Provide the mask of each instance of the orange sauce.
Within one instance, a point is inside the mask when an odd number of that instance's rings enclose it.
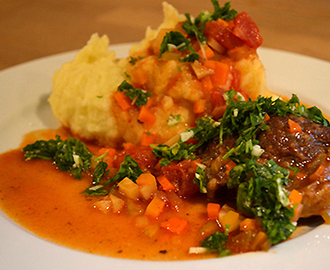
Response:
[[[189,225],[187,230],[179,235],[170,232],[163,228],[159,228],[155,234],[151,236],[141,226],[137,226],[137,219],[134,213],[130,215],[126,209],[121,213],[103,212],[93,206],[94,202],[100,199],[99,197],[87,197],[82,193],[90,184],[90,177],[86,175],[82,180],[76,180],[66,172],[59,171],[50,161],[37,160],[23,161],[23,153],[19,148],[0,155],[0,207],[11,219],[37,235],[55,243],[85,252],[113,257],[146,260],[171,260],[200,259],[217,255],[192,255],[188,253],[189,247],[194,246],[200,246],[200,241],[206,237],[201,232],[203,226],[207,221],[205,204],[196,201],[192,202],[187,201],[177,213],[177,215],[185,218]],[[157,219],[148,218],[148,225],[156,227],[174,212],[166,209],[161,218]]]

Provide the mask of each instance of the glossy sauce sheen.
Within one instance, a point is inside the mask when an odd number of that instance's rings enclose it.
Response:
[[[188,255],[189,246],[200,246],[200,241],[206,237],[201,234],[201,227],[206,222],[205,205],[197,202],[186,202],[184,208],[180,210],[178,215],[184,217],[189,223],[188,229],[179,236],[161,228],[150,238],[143,232],[143,228],[136,227],[136,218],[125,213],[115,214],[110,211],[105,213],[93,207],[93,202],[101,198],[87,197],[81,193],[90,185],[90,178],[86,177],[81,180],[76,180],[68,173],[59,171],[50,161],[36,160],[24,161],[22,151],[18,149],[0,155],[0,205],[3,211],[13,220],[32,232],[52,242],[85,252],[113,257],[148,260],[168,260],[199,259],[215,255]],[[159,224],[159,220],[149,219],[149,224]],[[163,216],[166,220],[166,210]]]

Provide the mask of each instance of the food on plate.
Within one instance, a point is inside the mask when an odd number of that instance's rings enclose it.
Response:
[[[149,260],[176,260],[209,258],[254,251],[266,251],[272,246],[294,237],[302,219],[321,216],[322,222],[330,223],[329,174],[329,122],[318,108],[303,106],[295,94],[289,99],[270,96],[266,88],[264,69],[255,51],[263,43],[257,27],[246,12],[237,13],[227,2],[222,8],[217,1],[213,0],[214,12],[203,12],[195,19],[189,14],[182,16],[171,6],[164,4],[165,22],[156,30],[147,30],[146,37],[141,43],[133,46],[127,59],[116,59],[114,53],[108,50],[108,38],[94,35],[72,62],[67,63],[54,74],[54,90],[50,98],[53,111],[65,128],[28,134],[20,148],[0,155],[0,167],[13,160],[7,171],[0,170],[1,207],[17,221],[43,237],[70,247],[97,254],[125,258]]]
[[[191,16],[180,15],[176,9],[167,3],[163,4],[165,16],[164,21],[157,30],[148,29],[144,40],[139,44],[133,45],[128,58],[117,60],[113,51],[108,50],[109,41],[106,36],[100,37],[95,33],[86,46],[80,51],[72,62],[67,63],[53,75],[53,90],[49,100],[53,111],[60,123],[82,138],[96,141],[103,145],[117,147],[123,142],[129,142],[134,144],[145,143],[145,138],[156,143],[164,143],[175,135],[194,125],[196,119],[203,115],[212,115],[217,118],[223,113],[225,105],[224,92],[233,88],[245,97],[255,98],[266,93],[266,81],[264,69],[256,51],[263,41],[257,26],[248,14],[244,12],[238,14],[227,4],[221,8],[217,2],[213,1],[215,11],[211,13],[203,12],[195,19]]]

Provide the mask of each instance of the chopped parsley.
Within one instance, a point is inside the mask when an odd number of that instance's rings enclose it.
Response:
[[[212,234],[203,240],[201,246],[207,248],[207,252],[219,252],[219,257],[222,257],[226,256],[231,255],[231,251],[228,249],[226,249],[226,244],[228,237],[227,233],[219,232],[221,231],[216,231],[216,232]]]
[[[132,100],[132,104],[135,104],[140,107],[141,106],[145,105],[147,102],[149,97],[151,96],[151,92],[147,92],[147,91],[142,89],[136,88],[125,80],[118,86],[117,90],[126,93],[124,94]]]
[[[36,158],[47,160],[52,160],[61,171],[65,171],[69,172],[77,179],[81,179],[81,173],[89,169],[91,162],[92,155],[88,149],[86,145],[79,140],[71,137],[63,141],[58,134],[55,139],[47,140],[39,140],[32,144],[27,145],[23,149],[24,153],[24,159],[28,160]]]
[[[204,35],[204,30],[207,22],[216,20],[220,18],[227,21],[233,20],[237,14],[237,11],[231,8],[230,2],[226,2],[223,7],[220,7],[218,0],[211,0],[212,4],[213,4],[214,10],[212,14],[207,11],[202,12],[194,19],[190,14],[186,13],[185,15],[187,19],[182,25],[182,27],[186,32],[189,36],[195,36],[199,42],[204,43],[207,41]]]
[[[157,145],[151,145],[153,152],[156,157],[161,158],[160,163],[161,166],[164,166],[175,160],[191,159],[195,159],[194,152],[202,145],[209,140],[215,137],[219,134],[218,129],[218,122],[216,122],[209,116],[195,120],[197,124],[195,128],[191,128],[184,132],[180,134],[180,138],[177,143],[171,146],[161,144]],[[196,144],[186,142],[193,138],[198,141]]]
[[[180,114],[178,115],[172,115],[172,113],[169,117],[169,119],[167,121],[169,127],[172,127],[178,124],[178,123],[182,122],[182,119]]]
[[[130,56],[130,58],[129,62],[131,65],[135,65],[138,60],[142,59],[144,58],[140,56],[136,57],[138,58]]]
[[[171,31],[167,33],[166,33],[161,44],[160,49],[160,53],[158,57],[159,57],[160,59],[164,52],[175,50],[173,49],[180,50],[187,50],[191,53],[185,55],[183,59],[180,59],[181,62],[194,62],[194,61],[199,59],[199,55],[191,44],[191,41],[184,36],[181,32],[177,31]]]
[[[255,216],[260,219],[263,229],[266,233],[269,240],[272,244],[276,244],[284,240],[288,239],[295,230],[296,226],[292,224],[291,220],[294,214],[294,209],[290,205],[287,192],[284,187],[289,183],[289,171],[279,166],[272,160],[263,165],[259,165],[254,161],[247,162],[245,168],[240,172],[246,176],[241,178],[247,178],[248,182],[245,181],[239,184],[237,198],[237,207],[247,214]]]
[[[106,181],[102,184],[99,184],[101,179],[106,171],[107,165],[104,165],[105,162],[99,162],[94,171],[98,171],[98,181],[93,180],[93,185],[87,188],[84,192],[85,195],[92,196],[104,196],[108,194],[110,190],[103,188],[107,185],[123,180],[126,176],[127,177],[134,182],[143,172],[140,168],[138,164],[131,156],[127,155],[125,158],[124,162],[122,162],[118,171],[112,178]],[[100,166],[100,168],[97,167]]]

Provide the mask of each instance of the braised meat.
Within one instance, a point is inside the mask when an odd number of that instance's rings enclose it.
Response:
[[[259,144],[264,151],[257,162],[263,164],[269,160],[273,160],[282,167],[290,169],[292,179],[287,187],[288,191],[295,189],[301,192],[303,196],[302,203],[304,206],[301,217],[308,217],[314,215],[319,215],[322,210],[330,206],[330,127],[325,127],[303,117],[299,117],[292,115],[271,117],[266,123],[269,127],[268,130],[260,132],[257,137]],[[225,140],[223,145],[219,145],[218,138],[208,144],[203,153],[199,156],[207,167],[206,172],[208,193],[209,199],[216,199],[220,192],[222,195],[228,180],[229,161],[222,158],[227,151],[235,145],[235,138],[232,137]],[[294,132],[290,130],[289,119],[295,123],[300,129]],[[297,171],[292,169],[297,167]]]
[[[260,146],[265,150],[260,159],[268,160],[272,159],[282,167],[288,168],[293,167],[299,168],[299,171],[293,180],[289,182],[288,190],[296,189],[303,194],[303,202],[304,208],[301,216],[306,217],[319,214],[323,209],[329,207],[330,203],[330,167],[330,127],[325,127],[315,123],[305,118],[290,115],[282,117],[273,117],[268,120],[267,124],[270,128],[266,131],[262,132],[258,137]],[[301,126],[301,131],[291,133],[288,122],[290,119]]]

